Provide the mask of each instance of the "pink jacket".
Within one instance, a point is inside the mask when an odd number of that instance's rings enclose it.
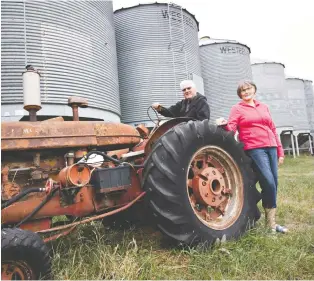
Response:
[[[284,154],[280,140],[276,132],[276,128],[274,122],[273,122],[267,105],[256,100],[254,100],[256,107],[251,106],[242,101],[232,107],[228,121],[228,123],[225,127],[226,130],[236,132],[238,129],[239,135],[239,139],[244,145],[244,150],[267,147],[277,147],[277,153],[278,157],[284,157]]]

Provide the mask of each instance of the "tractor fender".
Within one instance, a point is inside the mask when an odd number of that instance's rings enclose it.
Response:
[[[145,149],[145,157],[149,157],[148,156],[151,152],[154,145],[162,135],[168,131],[168,130],[177,125],[184,122],[188,122],[190,120],[195,120],[195,119],[187,117],[177,117],[179,118],[175,118],[168,120],[158,127],[149,138],[146,144]]]

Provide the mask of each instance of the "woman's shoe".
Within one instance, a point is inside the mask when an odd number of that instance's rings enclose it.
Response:
[[[266,227],[270,228],[273,232],[286,233],[288,232],[288,229],[286,227],[276,224],[275,218],[276,212],[276,208],[265,208],[265,215],[266,223],[265,221]]]
[[[284,226],[283,226],[276,224],[275,231],[281,233],[285,234],[286,233],[288,232],[288,228],[287,228]]]

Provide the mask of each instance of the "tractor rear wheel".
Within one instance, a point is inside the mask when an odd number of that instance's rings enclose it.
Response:
[[[147,195],[148,203],[152,211],[159,229],[168,236],[184,244],[193,245],[201,243],[206,246],[211,244],[218,239],[227,239],[237,238],[253,225],[256,209],[256,197],[257,191],[252,177],[251,162],[244,152],[241,144],[235,140],[233,134],[215,126],[209,124],[208,120],[201,121],[191,121],[177,125],[162,136],[156,143],[145,164],[143,182]]]
[[[1,280],[28,280],[51,279],[51,263],[49,255],[49,250],[39,235],[30,231],[24,230],[17,228],[11,229],[7,228],[1,230]]]

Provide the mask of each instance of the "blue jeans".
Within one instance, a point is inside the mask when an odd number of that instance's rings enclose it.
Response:
[[[260,184],[262,191],[261,193],[262,197],[262,204],[264,208],[276,208],[277,189],[278,183],[278,168],[277,147],[267,147],[265,148],[252,149],[246,151],[251,158],[253,162],[253,168],[256,172],[258,176],[258,180]]]

